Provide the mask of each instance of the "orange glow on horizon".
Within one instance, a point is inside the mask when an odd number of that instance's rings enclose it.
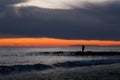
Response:
[[[24,46],[28,47],[32,46],[36,47],[34,46],[41,46],[45,47],[50,46],[48,47],[59,46],[63,46],[78,45],[86,45],[95,46],[93,45],[98,46],[120,46],[120,41],[112,41],[98,40],[68,40],[62,39],[48,38],[1,38],[0,41],[0,46],[3,47],[8,46],[13,47],[17,46],[21,47]]]

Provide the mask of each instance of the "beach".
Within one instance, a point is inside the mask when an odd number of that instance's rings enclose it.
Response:
[[[59,68],[51,69],[40,71],[34,71],[21,73],[13,74],[15,73],[8,75],[0,75],[0,80],[120,80],[120,65],[118,62],[118,64],[102,65],[91,66],[83,67],[67,68]]]

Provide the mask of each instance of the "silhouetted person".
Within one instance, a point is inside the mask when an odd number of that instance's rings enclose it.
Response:
[[[85,49],[85,45],[82,45],[82,51],[83,53]]]

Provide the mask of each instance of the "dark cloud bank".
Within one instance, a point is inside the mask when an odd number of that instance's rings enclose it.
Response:
[[[114,2],[103,5],[97,5],[87,4],[86,8],[76,8],[69,10],[46,9],[42,8],[34,7],[25,7],[17,8],[13,7],[9,7],[7,6],[13,4],[23,1],[17,0],[4,0],[0,1],[0,36],[2,37],[6,36],[9,37],[13,35],[13,37],[53,37],[57,38],[74,39],[90,39],[109,40],[120,40],[120,36],[119,38],[120,32],[120,2]]]

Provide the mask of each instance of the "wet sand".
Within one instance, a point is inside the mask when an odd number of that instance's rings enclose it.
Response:
[[[37,71],[27,72],[14,74],[14,73],[7,75],[0,75],[0,80],[120,80],[120,64],[111,64],[109,65],[100,65],[92,66],[84,67],[68,68],[58,68],[45,70],[41,71]]]

